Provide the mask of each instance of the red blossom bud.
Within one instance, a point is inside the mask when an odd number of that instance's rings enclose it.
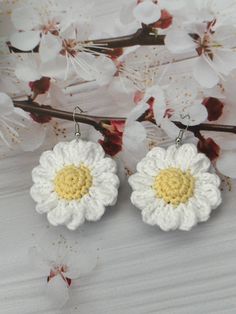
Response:
[[[199,152],[203,153],[212,161],[213,161],[218,158],[220,153],[220,149],[219,145],[215,143],[215,141],[211,138],[207,138],[206,140],[203,136],[199,141],[197,147],[199,151]]]
[[[208,112],[208,120],[211,121],[215,121],[219,119],[223,113],[224,105],[219,99],[213,97],[209,97],[209,98],[204,99],[203,103],[205,106]]]
[[[43,77],[38,80],[29,82],[29,86],[30,86],[32,92],[37,95],[46,93],[49,90],[50,86],[50,78],[47,77]]]
[[[151,26],[154,28],[166,29],[172,24],[173,20],[173,17],[167,10],[163,9],[162,11],[161,9],[161,18]]]
[[[30,115],[30,116],[34,121],[38,123],[43,124],[50,122],[52,118],[51,116],[44,115],[36,113],[31,112]],[[52,108],[51,106],[45,105],[41,105],[41,107],[48,108]]]

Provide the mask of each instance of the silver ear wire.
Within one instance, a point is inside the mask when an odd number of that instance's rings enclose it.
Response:
[[[188,124],[187,124],[185,129],[181,129],[179,132],[179,134],[177,138],[175,139],[176,147],[179,148],[182,144],[183,137],[185,132],[188,130],[190,122],[190,115],[188,114],[184,116],[182,114],[180,115],[181,119],[182,119],[188,118]]]
[[[81,133],[79,124],[76,120],[76,112],[78,109],[80,113],[83,113],[83,110],[78,106],[76,106],[73,112],[73,120],[75,124],[74,133],[75,136],[77,140],[81,137]]]

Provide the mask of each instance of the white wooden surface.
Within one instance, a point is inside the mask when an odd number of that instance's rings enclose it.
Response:
[[[86,224],[78,231],[70,233],[61,227],[61,232],[72,238],[85,238],[88,243],[93,243],[98,249],[99,260],[96,269],[88,276],[81,279],[71,290],[71,299],[69,304],[63,311],[51,307],[43,292],[43,282],[29,266],[27,251],[33,243],[32,233],[38,233],[45,227],[46,218],[37,214],[34,209],[34,204],[29,195],[28,189],[31,185],[31,170],[38,162],[39,153],[45,149],[41,148],[38,152],[30,153],[21,153],[11,157],[1,158],[0,165],[0,314],[67,314],[71,313],[86,314],[202,314],[236,314],[236,256],[235,252],[236,234],[235,183],[232,192],[227,191],[223,192],[223,205],[212,216],[210,221],[200,225],[190,232],[176,232],[166,233],[142,223],[140,212],[131,205],[129,201],[130,190],[127,184],[122,185],[117,206],[108,210],[102,220],[97,223]],[[119,4],[116,0],[99,0],[98,5],[98,11],[102,14],[107,11],[111,18]],[[54,228],[50,228],[50,232],[54,232]]]

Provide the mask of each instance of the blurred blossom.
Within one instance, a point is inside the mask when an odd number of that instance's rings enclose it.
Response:
[[[97,257],[95,249],[89,244],[88,244],[86,239],[72,240],[71,236],[65,236],[54,230],[50,233],[50,228],[39,236],[35,236],[35,245],[29,249],[29,261],[34,270],[44,282],[45,286],[45,296],[49,297],[51,302],[55,307],[60,308],[64,306],[69,301],[69,288],[74,285],[74,282],[80,278],[92,272],[97,263]]]

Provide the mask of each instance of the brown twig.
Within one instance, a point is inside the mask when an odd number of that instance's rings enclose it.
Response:
[[[91,46],[90,50],[98,51],[103,52],[107,52],[106,48],[112,48],[110,49],[128,47],[138,45],[164,45],[164,43],[165,35],[156,35],[156,36],[148,31],[148,30],[144,28],[142,29],[138,29],[134,34],[118,37],[112,38],[108,38],[95,40],[91,40],[82,42],[83,43],[81,44],[95,46],[92,48]],[[38,46],[31,51],[22,51],[14,47],[9,43],[8,44],[8,45],[10,52],[25,53],[34,52],[38,52]]]
[[[106,130],[102,125],[102,122],[114,120],[119,121],[124,121],[127,119],[123,117],[115,117],[97,116],[93,116],[85,114],[75,114],[73,119],[73,113],[65,111],[52,108],[46,108],[39,105],[37,103],[30,100],[26,100],[24,101],[14,101],[14,106],[22,109],[27,112],[39,114],[66,120],[71,121],[76,120],[77,122],[93,126],[96,130],[104,134]],[[236,126],[230,125],[221,125],[204,123],[194,126],[189,126],[188,131],[195,133],[201,131],[209,131],[231,133],[236,134]],[[180,122],[174,121],[175,125],[181,129],[187,128]]]

